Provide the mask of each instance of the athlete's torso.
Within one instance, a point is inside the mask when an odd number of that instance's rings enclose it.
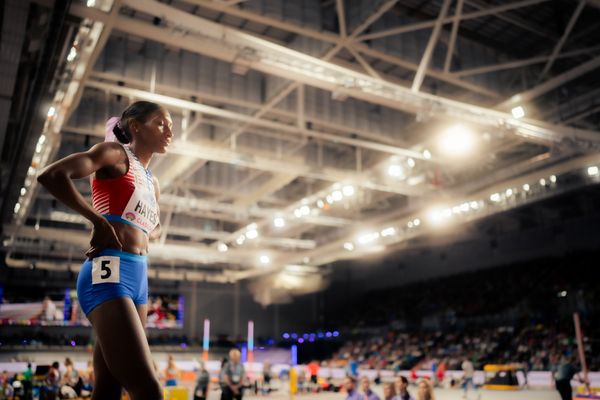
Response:
[[[159,222],[159,210],[152,176],[150,171],[146,170],[128,146],[122,146],[127,157],[126,163],[126,172],[121,176],[105,178],[99,178],[96,173],[92,178],[92,202],[95,210],[106,218],[114,228],[120,241],[123,245],[123,251],[138,254],[147,254],[148,234],[155,229]]]

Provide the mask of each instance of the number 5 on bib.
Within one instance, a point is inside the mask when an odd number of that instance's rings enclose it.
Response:
[[[115,256],[101,256],[93,259],[92,272],[92,284],[111,283],[120,283],[120,258]]]

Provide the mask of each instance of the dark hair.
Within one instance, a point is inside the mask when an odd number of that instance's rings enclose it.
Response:
[[[130,131],[128,122],[132,118],[142,123],[146,122],[148,116],[162,107],[159,104],[146,101],[136,101],[129,106],[123,111],[120,121],[113,127],[113,132],[118,141],[124,144],[130,143],[133,137]]]
[[[399,378],[400,376],[401,381],[403,384],[407,384],[409,383],[408,379],[404,376],[400,375]]]

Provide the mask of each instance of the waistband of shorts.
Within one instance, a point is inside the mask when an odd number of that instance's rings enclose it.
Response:
[[[136,262],[147,262],[147,255],[142,255],[126,252],[120,250],[112,249],[103,249],[99,254],[99,256],[116,256],[121,259]]]

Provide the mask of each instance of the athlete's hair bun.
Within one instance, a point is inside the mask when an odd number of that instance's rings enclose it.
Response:
[[[119,120],[114,126],[112,130],[113,133],[118,140],[120,142],[124,144],[130,143],[131,139],[127,131],[122,128],[121,121],[123,120]]]

